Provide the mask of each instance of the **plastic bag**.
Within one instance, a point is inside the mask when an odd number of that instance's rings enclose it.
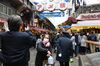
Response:
[[[49,56],[48,60],[48,64],[54,64],[54,58],[51,56]]]

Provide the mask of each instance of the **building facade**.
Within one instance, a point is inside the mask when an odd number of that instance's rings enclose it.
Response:
[[[86,5],[80,6],[78,7],[75,13],[77,19],[79,20],[77,24],[73,25],[74,29],[82,30],[86,30],[86,32],[90,32],[88,31],[93,30],[97,33],[100,33],[100,4],[96,4],[87,6]]]
[[[4,24],[6,24],[7,20],[7,19],[9,16],[10,15],[17,14],[21,16],[21,17],[25,17],[27,16],[23,14],[26,14],[26,12],[28,16],[31,12],[32,15],[34,13],[30,10],[32,10],[32,6],[33,6],[31,2],[28,0],[0,0],[0,28],[6,28],[2,26],[4,26]],[[32,17],[31,15],[27,20],[27,18],[23,20],[25,20],[25,21],[29,20],[29,23],[31,21]],[[29,10],[28,13],[27,12],[27,10]],[[7,26],[8,25],[6,25],[6,26]]]

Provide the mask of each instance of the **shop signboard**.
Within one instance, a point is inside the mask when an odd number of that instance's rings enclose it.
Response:
[[[40,4],[37,4],[36,6],[36,10],[41,11],[45,10],[44,9],[44,5]]]
[[[41,16],[50,17],[64,17],[65,16],[64,12],[43,12],[38,14]]]
[[[77,19],[82,20],[100,20],[100,13],[90,13],[86,14],[80,14]]]
[[[51,11],[60,10],[64,10],[72,8],[71,2],[70,1],[64,2],[66,1],[54,2],[56,1],[53,2],[41,3],[36,4],[36,7],[37,11]],[[70,5],[70,6],[69,7],[69,5]]]
[[[67,3],[65,2],[60,2],[58,6],[58,7],[60,10],[64,10],[68,8]]]
[[[46,6],[46,10],[53,11],[55,8],[55,4],[53,3],[48,3]]]

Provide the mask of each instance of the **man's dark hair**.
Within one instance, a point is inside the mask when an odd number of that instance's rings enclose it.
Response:
[[[22,20],[20,16],[16,15],[12,15],[8,18],[7,22],[8,20],[8,26],[10,31],[19,31],[20,26],[22,22]]]
[[[68,32],[64,31],[62,31],[63,36],[65,36],[69,38],[71,38],[70,34]]]

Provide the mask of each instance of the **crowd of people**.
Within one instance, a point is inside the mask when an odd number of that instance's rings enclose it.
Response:
[[[98,35],[94,32],[96,31],[92,31],[88,32],[84,32],[76,33],[72,33],[72,35],[71,39],[73,42],[73,48],[76,56],[78,54],[83,54],[95,52],[99,52],[100,50],[99,45],[94,44],[90,41],[97,42],[99,42],[100,41],[99,37],[100,39],[99,33]],[[94,49],[91,47],[93,44]],[[89,41],[91,42],[88,42]],[[94,51],[93,52],[93,50],[94,50]]]
[[[52,55],[53,52],[52,51],[53,45],[55,48],[56,45],[57,49],[57,59],[60,63],[60,66],[69,65],[70,54],[72,54],[71,51],[72,53],[71,49],[72,51],[72,41],[66,36],[67,34],[66,32],[62,32],[62,36],[58,38],[55,39],[57,40],[53,42],[53,39],[50,38],[52,37],[48,34],[41,34],[37,39],[37,36],[33,36],[31,31],[29,30],[22,32],[20,30],[22,24],[22,20],[20,16],[16,15],[11,15],[8,19],[8,21],[7,19],[9,31],[4,31],[3,29],[0,33],[0,39],[1,49],[0,56],[0,60],[3,64],[3,66],[29,66],[28,62],[30,59],[30,55],[29,48],[34,47],[34,45],[37,50],[36,58],[35,62],[35,66],[44,66],[45,62],[46,64],[47,62],[48,57]],[[58,43],[54,46],[53,43],[55,43]]]
[[[30,55],[29,48],[34,47],[38,50],[37,51],[35,62],[35,66],[45,66],[45,64],[49,64],[47,62],[49,56],[52,56],[53,53],[57,53],[56,54],[56,60],[59,61],[60,65],[61,66],[69,66],[70,57],[71,58],[75,56],[76,57],[80,54],[82,54],[91,53],[90,48],[90,44],[85,41],[87,40],[96,41],[100,41],[100,37],[98,34],[98,38],[96,35],[94,31],[93,31],[90,33],[85,33],[83,32],[79,33],[75,32],[71,33],[71,34],[65,31],[62,31],[57,33],[52,36],[49,33],[41,34],[37,36],[33,36],[30,30],[24,32],[20,32],[19,29],[22,27],[20,27],[22,23],[22,20],[20,16],[16,15],[13,15],[9,17],[7,21],[8,23],[9,31],[6,32],[6,31],[2,29],[2,31],[0,33],[0,42],[1,46],[0,49],[1,47],[0,57],[0,61],[3,62],[3,66],[29,66],[28,62],[30,59]],[[100,50],[99,46],[94,46],[97,48],[94,50],[99,51],[100,51]],[[54,48],[54,52],[53,51]]]

